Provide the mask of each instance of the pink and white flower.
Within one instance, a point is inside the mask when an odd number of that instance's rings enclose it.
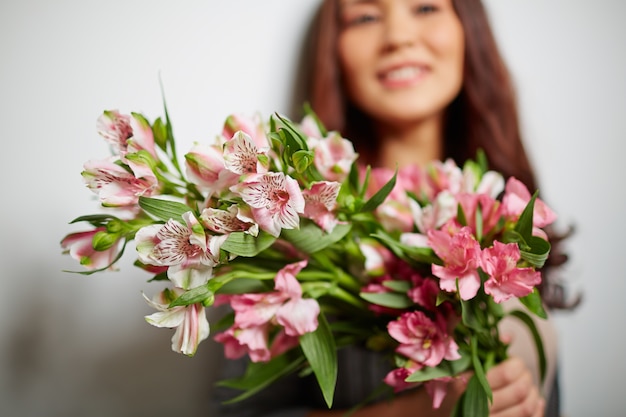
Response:
[[[185,156],[186,173],[190,181],[202,188],[208,190],[210,195],[214,193],[220,194],[231,186],[237,183],[239,175],[232,172],[226,169],[222,150],[217,145],[199,144],[195,144]]]
[[[149,305],[159,311],[145,317],[146,321],[155,327],[176,328],[175,333],[172,338],[172,350],[190,356],[194,355],[200,342],[208,337],[210,331],[204,308],[200,303],[193,304],[186,306],[168,307],[171,301],[183,293],[181,289],[165,290],[157,295],[151,300],[144,293],[144,297]]]
[[[463,227],[457,231],[453,227],[449,228],[444,227],[445,230],[430,230],[428,234],[430,247],[434,250],[438,257],[442,259],[443,265],[432,264],[432,273],[440,279],[440,289],[450,292],[456,292],[458,283],[460,297],[464,300],[468,300],[474,297],[477,293],[481,283],[478,270],[481,265],[481,249],[479,244],[473,236],[469,227]],[[451,231],[445,229],[452,229]]]
[[[222,135],[225,139],[230,139],[239,131],[241,131],[250,137],[255,146],[260,149],[264,149],[269,148],[269,142],[265,133],[265,127],[259,116],[250,117],[240,114],[232,114],[227,117],[223,126]]]
[[[278,272],[275,278],[275,291],[263,293],[234,295],[229,297],[230,304],[235,313],[234,325],[224,333],[216,336],[216,340],[225,344],[227,356],[233,358],[248,353],[253,362],[267,361],[276,355],[296,345],[298,336],[316,330],[318,325],[317,318],[321,309],[316,299],[302,298],[302,289],[295,276],[300,270],[306,266],[307,261],[301,261],[297,263],[287,265]],[[282,326],[274,340],[271,348],[269,345],[269,334],[277,326]]]
[[[328,233],[332,232],[338,221],[334,211],[337,205],[337,199],[341,185],[337,182],[322,181],[313,183],[310,188],[302,192],[305,202],[304,213],[304,217],[312,219],[317,225]]]
[[[205,284],[212,276],[213,267],[219,263],[219,250],[226,236],[207,236],[196,218],[190,211],[183,215],[186,224],[184,225],[175,220],[171,219],[163,225],[152,225],[140,229],[135,236],[136,246],[140,261],[146,264],[161,266],[168,266],[167,276],[178,288],[189,289]]]
[[[278,238],[282,229],[295,229],[299,227],[299,215],[304,213],[305,201],[298,182],[294,179],[280,172],[271,172],[264,174],[252,174],[239,184],[231,187],[232,191],[238,193],[241,197],[252,209],[252,214],[261,229]]]
[[[358,157],[351,142],[343,138],[338,132],[330,132],[328,136],[321,139],[317,139],[313,137],[308,137],[308,145],[315,153],[314,163],[317,169],[326,180],[341,182],[346,178],[350,171],[353,163]]]
[[[155,175],[138,178],[135,173],[131,172],[110,160],[92,161],[85,162],[82,174],[88,188],[98,195],[101,202],[104,206],[111,207],[116,207],[136,205],[140,196],[144,196],[148,197],[157,191],[158,184]]]
[[[249,135],[241,131],[237,131],[224,145],[223,155],[225,167],[233,173],[241,175],[260,173],[266,173],[268,170],[268,150],[260,150],[254,143]]]
[[[232,205],[226,210],[211,208],[204,208],[200,216],[200,220],[207,229],[219,234],[229,234],[235,232],[244,232],[253,236],[258,236],[258,224],[254,223],[245,215],[241,215],[242,210],[237,205]]]
[[[80,232],[68,234],[61,242],[61,247],[82,265],[89,270],[96,270],[109,266],[117,256],[119,252],[119,240],[109,248],[103,251],[99,251],[95,249],[93,244],[94,238],[97,234],[106,232],[106,227],[100,227],[90,231]]]
[[[523,297],[529,295],[533,290],[533,288],[541,283],[541,273],[531,268],[522,268],[516,267],[521,256],[517,244],[513,243],[505,244],[498,241],[495,241],[492,247],[484,249],[482,255],[482,269],[489,275],[489,279],[484,283],[485,293],[492,295],[495,302],[500,303],[507,300],[512,297]]]

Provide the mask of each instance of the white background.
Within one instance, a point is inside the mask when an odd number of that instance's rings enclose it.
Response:
[[[61,272],[77,265],[61,253],[59,241],[65,234],[80,228],[67,223],[79,215],[96,212],[98,207],[80,177],[83,161],[106,156],[107,148],[95,132],[95,120],[104,109],[142,112],[152,119],[162,114],[158,76],[163,80],[181,154],[196,140],[211,140],[230,112],[269,114],[274,111],[289,113],[302,36],[319,0],[141,1],[2,0],[0,7],[0,176],[2,183],[0,214],[0,416],[206,416],[216,343],[204,342],[193,360],[170,352],[171,331],[150,327],[142,318],[153,311],[143,302],[140,291],[156,292],[156,285],[146,283],[147,276],[132,267],[133,255],[122,263],[121,271],[87,277]],[[525,136],[541,181],[542,192],[565,223],[574,221],[578,230],[568,246],[573,256],[569,279],[584,292],[584,303],[575,313],[558,314],[564,409],[569,417],[625,415],[626,401],[623,391],[626,342],[620,331],[626,313],[623,238],[626,234],[623,172],[626,96],[625,3],[620,0],[491,0],[487,2],[500,44],[517,82]]]

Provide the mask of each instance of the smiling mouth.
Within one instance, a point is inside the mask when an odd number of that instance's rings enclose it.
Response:
[[[426,73],[427,69],[422,66],[411,65],[395,68],[384,72],[379,75],[380,80],[384,83],[395,85],[400,84],[412,83],[420,80]]]

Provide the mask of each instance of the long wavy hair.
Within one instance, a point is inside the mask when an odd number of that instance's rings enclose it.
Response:
[[[446,109],[444,131],[444,156],[455,160],[458,164],[475,157],[479,148],[485,152],[491,169],[499,171],[506,177],[513,176],[521,181],[531,190],[537,189],[538,185],[521,137],[515,91],[509,72],[499,52],[483,5],[480,0],[451,0],[465,33],[465,49],[463,82],[460,93]],[[305,82],[305,98],[328,129],[338,131],[352,140],[358,153],[365,162],[372,163],[380,145],[375,135],[371,118],[351,103],[345,92],[337,49],[338,38],[340,29],[338,0],[324,0],[313,23],[306,48],[308,72]],[[551,254],[543,269],[544,280],[540,288],[544,301],[550,308],[569,308],[578,303],[579,299],[567,303],[562,285],[547,273],[567,261],[567,255],[559,250],[560,243],[570,233],[558,234],[549,228],[548,232],[552,248]]]

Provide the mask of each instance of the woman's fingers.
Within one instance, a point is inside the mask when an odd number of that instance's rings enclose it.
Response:
[[[521,359],[517,358],[512,358],[490,370],[487,375],[493,394],[493,402],[490,415],[493,417],[538,417],[543,416],[545,402],[541,397],[538,389],[533,383],[531,373]]]

